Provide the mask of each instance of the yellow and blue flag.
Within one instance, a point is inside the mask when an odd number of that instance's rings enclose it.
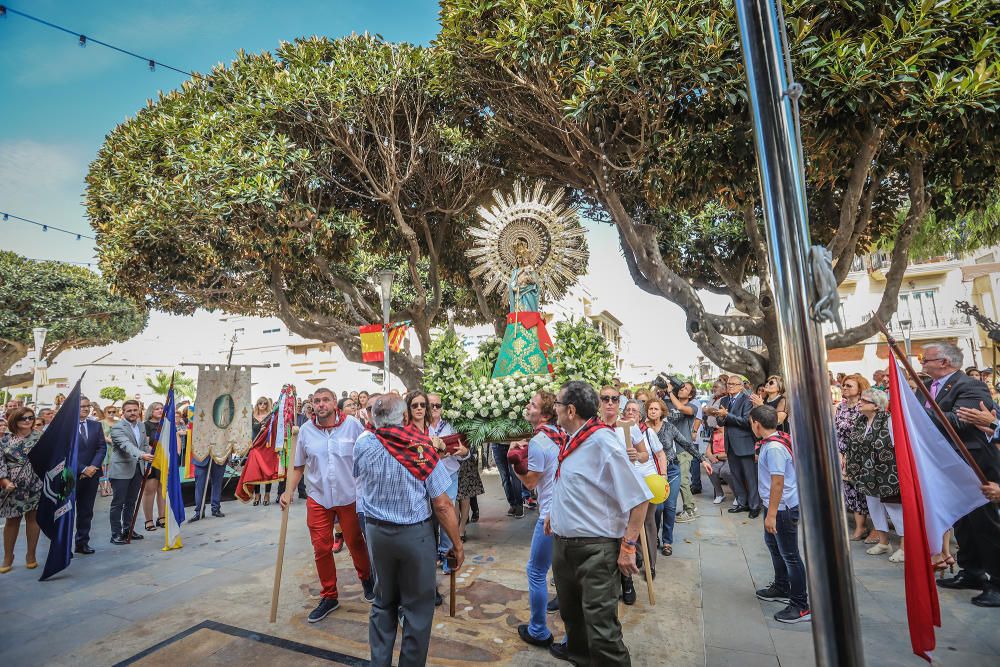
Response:
[[[182,547],[180,525],[184,522],[185,518],[180,479],[181,475],[178,448],[178,436],[175,418],[175,406],[174,391],[172,386],[168,393],[153,464],[160,471],[160,486],[165,505],[165,518],[166,518],[164,551]]]

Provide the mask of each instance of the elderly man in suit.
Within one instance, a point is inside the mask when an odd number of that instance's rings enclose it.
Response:
[[[93,515],[95,501],[99,486],[103,461],[107,447],[101,424],[88,418],[92,406],[87,396],[81,396],[80,400],[77,480],[76,489],[76,523],[75,552],[81,554],[93,554],[94,550],[89,544],[90,531]]]
[[[122,404],[122,419],[113,426],[110,432],[112,449],[110,459],[109,473],[113,494],[110,520],[112,532],[111,544],[128,544],[132,515],[135,510],[143,478],[143,471],[140,461],[150,462],[154,459],[141,419],[141,408],[138,401],[130,400]],[[132,531],[131,540],[143,539],[142,535]]]
[[[966,410],[977,409],[991,401],[988,387],[980,381],[971,378],[962,371],[963,353],[957,346],[947,343],[935,343],[924,347],[922,369],[931,379],[929,390],[938,406],[989,481],[1000,482],[1000,451],[990,443],[989,436],[977,427],[975,423],[965,415]],[[955,576],[936,580],[939,587],[954,589],[982,590],[980,594],[972,598],[972,604],[983,607],[1000,607],[1000,516],[995,505],[988,503],[974,510],[955,523],[955,535],[959,545],[957,561],[961,569]],[[936,419],[934,411],[929,410],[932,417]],[[944,433],[944,425],[937,425]]]
[[[762,505],[758,489],[757,468],[754,456],[756,440],[749,422],[749,414],[753,406],[748,394],[744,390],[744,379],[734,375],[728,378],[726,385],[728,396],[722,399],[720,407],[707,414],[713,414],[720,425],[724,427],[724,440],[736,496],[736,505],[728,510],[732,513],[748,511],[751,519],[757,518],[761,512]]]

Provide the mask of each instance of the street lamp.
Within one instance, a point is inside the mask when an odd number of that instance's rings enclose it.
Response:
[[[905,351],[908,361],[912,355],[911,354],[911,339],[910,334],[912,326],[912,321],[909,319],[900,319],[899,324],[902,330],[904,338]]]
[[[378,272],[377,277],[381,293],[382,313],[383,311],[384,372],[383,385],[384,393],[388,393],[390,387],[389,374],[390,370],[389,349],[389,327],[390,309],[391,289],[395,276],[395,272],[390,269],[384,269]]]
[[[34,396],[34,404],[38,406],[38,393],[43,380],[42,374],[43,354],[44,345],[47,333],[47,328],[43,327],[36,327],[32,329],[35,347],[35,355],[33,372]]]

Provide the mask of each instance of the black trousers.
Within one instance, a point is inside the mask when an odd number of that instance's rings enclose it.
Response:
[[[733,490],[739,503],[752,509],[761,509],[763,504],[759,495],[757,465],[753,455],[745,456],[740,456],[729,453],[728,459],[733,480]]]
[[[131,478],[120,479],[114,478],[110,480],[113,493],[110,514],[110,524],[113,535],[123,535],[129,530],[141,489],[143,477],[141,467],[137,466],[135,473]]]
[[[960,567],[976,575],[989,574],[993,587],[1000,587],[1000,510],[997,505],[991,502],[979,507],[960,519],[955,523],[955,536],[959,545],[957,560]],[[989,481],[1000,482],[1000,453],[991,442],[986,449],[971,449],[970,453]]]
[[[75,545],[88,545],[90,536],[90,532],[94,511],[94,506],[99,487],[100,471],[98,470],[92,477],[78,477],[76,484],[76,526]]]

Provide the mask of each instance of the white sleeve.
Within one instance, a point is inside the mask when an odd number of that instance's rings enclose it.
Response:
[[[647,485],[638,478],[633,466],[628,460],[623,450],[615,449],[607,451],[604,464],[605,470],[602,478],[607,481],[607,489],[618,505],[618,510],[623,513],[628,513],[636,506],[652,498],[652,494]]]

